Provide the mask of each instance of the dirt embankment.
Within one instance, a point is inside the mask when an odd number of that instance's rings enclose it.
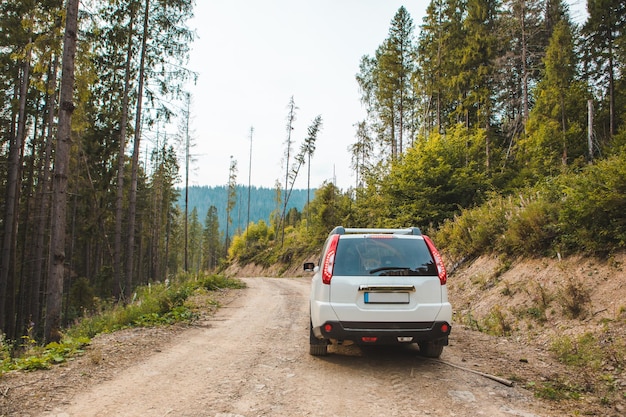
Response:
[[[510,372],[500,367],[500,372],[532,386],[534,392],[545,397],[561,399],[582,414],[601,415],[626,415],[626,270],[626,253],[606,259],[578,256],[562,259],[527,259],[511,262],[494,257],[482,257],[459,268],[450,278],[448,287],[455,309],[455,321],[471,329],[495,335],[498,344],[509,345],[508,349],[517,349],[521,346],[531,349],[531,356],[520,353],[520,361],[527,362],[532,360],[546,363],[544,367],[520,367]]]

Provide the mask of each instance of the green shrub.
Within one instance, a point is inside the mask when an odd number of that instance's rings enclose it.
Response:
[[[0,375],[4,372],[11,370],[27,370],[46,369],[55,364],[63,363],[70,357],[83,352],[83,347],[89,343],[89,339],[84,337],[73,339],[66,338],[59,343],[54,342],[42,347],[37,346],[32,339],[26,338],[23,346],[25,350],[20,357],[11,359],[6,358],[1,362]]]
[[[242,263],[247,263],[253,260],[255,256],[274,244],[275,240],[274,230],[267,225],[265,221],[261,220],[257,223],[251,223],[241,235],[234,236],[231,244],[229,248],[229,259],[236,259]]]
[[[483,327],[485,332],[492,335],[497,336],[507,336],[511,334],[512,329],[512,325],[509,321],[507,316],[500,306],[496,305],[490,311],[483,321]]]
[[[199,286],[207,290],[212,291],[227,288],[236,289],[240,289],[245,287],[245,285],[242,281],[225,277],[220,275],[208,275],[203,277],[199,281]]]
[[[506,229],[510,206],[506,199],[495,196],[487,203],[482,206],[471,209],[466,209],[452,219],[445,221],[439,229],[432,235],[440,247],[445,248],[447,254],[453,258],[458,259],[479,255],[496,249],[497,239]]]
[[[549,251],[553,241],[558,234],[556,227],[558,216],[558,209],[556,205],[543,199],[538,198],[519,208],[515,216],[511,216],[506,230],[503,235],[500,247],[504,252],[513,255],[539,256]]]
[[[603,358],[603,354],[596,338],[592,333],[586,333],[578,337],[562,336],[555,339],[551,344],[550,349],[556,356],[559,361],[568,365],[583,367],[590,367],[596,370],[600,368]]]
[[[573,319],[584,317],[587,311],[587,308],[591,301],[590,290],[584,286],[584,283],[570,279],[565,287],[560,291],[559,296],[565,315]]]
[[[604,254],[626,246],[626,183],[626,153],[598,162],[596,165],[589,166],[583,173],[560,176],[558,181],[563,191],[562,208],[559,214],[559,228],[563,231],[562,240],[564,246],[576,251]]]

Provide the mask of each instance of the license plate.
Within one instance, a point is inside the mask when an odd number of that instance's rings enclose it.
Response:
[[[403,292],[364,292],[364,302],[368,304],[409,304],[409,293]]]

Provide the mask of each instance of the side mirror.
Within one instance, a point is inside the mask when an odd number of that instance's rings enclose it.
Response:
[[[309,272],[313,272],[315,268],[315,264],[312,262],[308,262],[304,263],[304,271]]]

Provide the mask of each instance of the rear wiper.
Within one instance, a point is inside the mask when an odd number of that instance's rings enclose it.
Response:
[[[370,270],[369,273],[372,274],[379,272],[385,271],[389,271],[389,275],[393,275],[392,271],[402,272],[401,276],[402,275],[423,275],[428,274],[428,267],[420,267],[415,269],[408,267],[395,267],[391,266],[389,267],[381,267]],[[385,274],[380,274],[383,275]]]
[[[414,271],[410,268],[406,267],[381,267],[370,270],[369,273],[372,274],[383,271]]]

